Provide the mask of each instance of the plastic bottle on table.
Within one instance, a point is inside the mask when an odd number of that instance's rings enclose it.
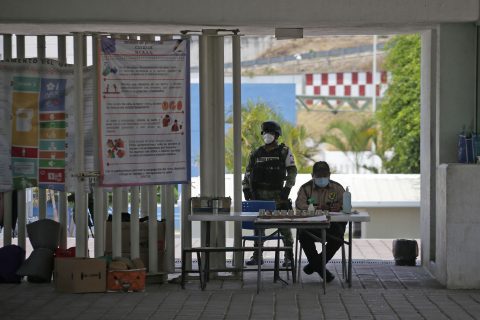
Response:
[[[346,190],[343,195],[343,203],[342,208],[343,206],[343,212],[348,214],[351,213],[352,206],[351,203],[351,192],[350,194],[349,189],[347,186]]]
[[[309,205],[307,211],[309,216],[313,216],[315,213],[315,208],[313,204],[313,200],[311,199],[309,199]]]

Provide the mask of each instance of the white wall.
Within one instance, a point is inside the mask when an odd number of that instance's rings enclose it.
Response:
[[[480,165],[444,164],[439,166],[437,178],[439,187],[437,191],[437,247],[435,275],[440,282],[451,289],[467,289],[480,288],[480,274],[477,269],[480,264],[479,244],[480,240],[480,200],[478,188],[478,181],[480,181]]]
[[[420,209],[418,208],[359,208],[360,211],[364,210],[368,212],[370,216],[370,222],[366,223],[362,223],[362,238],[377,239],[398,239],[402,238],[413,239],[420,239]]]
[[[422,180],[422,218],[422,247],[429,249],[422,252],[423,264],[448,288],[480,288],[480,275],[477,270],[480,260],[478,245],[480,238],[479,228],[480,224],[478,188],[478,182],[480,178],[480,166],[455,164],[457,160],[457,137],[463,125],[469,126],[474,124],[477,107],[475,97],[477,55],[476,38],[477,28],[475,24],[463,23],[465,24],[442,24],[436,30],[437,37],[429,37],[436,49],[431,51],[437,63],[433,69],[435,97],[428,97],[434,103],[426,107],[435,108],[421,115],[429,114],[430,119],[422,121],[422,137],[427,140],[434,135],[433,146],[430,151],[430,159],[422,157],[422,161],[427,160],[427,164],[422,167],[422,177],[428,178]],[[433,201],[431,195],[435,196],[435,206],[426,203]],[[430,233],[435,225],[434,236]],[[431,175],[436,175],[435,180]],[[422,90],[428,89],[422,86]]]

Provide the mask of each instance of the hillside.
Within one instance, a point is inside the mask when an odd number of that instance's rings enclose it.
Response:
[[[372,52],[366,52],[357,54],[306,59],[299,56],[310,53],[325,52],[330,50],[373,46],[373,36],[324,36],[320,37],[289,40],[274,41],[271,46],[259,54],[257,59],[270,59],[278,57],[286,57],[297,56],[296,60],[276,63],[255,65],[250,67],[243,67],[243,75],[248,76],[264,75],[289,74],[336,72],[363,71],[371,70],[372,66]],[[383,65],[384,55],[384,51],[380,50],[377,53],[377,68],[381,71]],[[378,37],[377,43],[383,44],[390,38],[386,36]]]
[[[355,54],[306,59],[302,58],[284,62],[258,65],[243,69],[243,74],[247,76],[315,73],[371,71],[373,62],[373,51]],[[268,60],[277,57],[289,57],[294,56],[298,57],[303,54],[314,52],[325,52],[337,49],[358,48],[373,46],[373,36],[324,36],[324,37],[290,40],[274,41],[268,49],[259,54],[258,59]],[[372,116],[372,112],[354,112],[348,108],[342,108],[343,111],[336,113],[325,111],[309,111],[302,107],[297,106],[297,123],[305,127],[308,134],[314,141],[318,141],[325,132],[329,124],[334,120],[346,120],[356,123],[360,122],[364,119]],[[385,51],[377,50],[377,70],[383,70],[383,63],[385,56]],[[384,36],[377,39],[377,44],[385,44],[391,37]],[[336,150],[332,147],[325,145],[326,150]]]

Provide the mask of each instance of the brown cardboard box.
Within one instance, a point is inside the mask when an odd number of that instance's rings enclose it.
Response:
[[[55,284],[55,289],[60,292],[73,293],[102,292],[106,292],[106,261],[101,259],[81,258],[56,258],[55,261],[54,280]]]
[[[118,270],[108,270],[107,287],[108,291],[122,291],[126,292],[139,291],[145,291],[145,282],[146,272],[144,268],[142,269]]]
[[[148,221],[139,223],[139,235],[140,257],[144,263],[148,271],[149,262],[148,255]],[[164,271],[165,240],[165,222],[163,221],[157,221],[158,249],[158,272]],[[130,257],[130,222],[122,222],[122,257]],[[105,255],[112,255],[112,223],[107,220],[105,237],[106,237]]]

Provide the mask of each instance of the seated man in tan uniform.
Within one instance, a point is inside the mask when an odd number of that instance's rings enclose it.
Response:
[[[342,203],[344,188],[337,182],[330,180],[330,169],[328,164],[322,160],[314,164],[312,172],[312,179],[303,185],[299,189],[295,205],[297,209],[306,210],[311,202],[316,209],[327,210],[335,212],[342,210]],[[303,269],[304,273],[311,274],[317,271],[321,277],[323,273],[321,261],[322,257],[317,251],[315,245],[315,238],[304,232],[298,235],[300,242],[309,262]],[[327,236],[326,253],[326,264],[330,261],[342,244],[346,223],[331,223],[330,227],[326,232]],[[321,230],[317,229],[306,229],[311,233],[316,235],[321,239]],[[336,277],[326,269],[326,281],[330,282]]]

